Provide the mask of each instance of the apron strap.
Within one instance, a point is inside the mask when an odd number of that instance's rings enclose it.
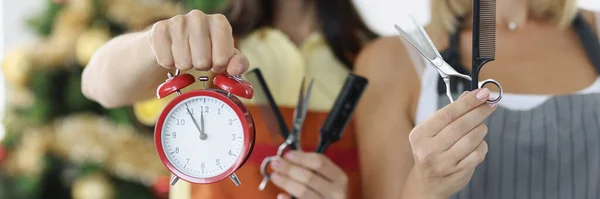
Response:
[[[600,38],[600,12],[594,12],[595,16],[594,14],[594,20],[596,23],[596,32],[598,37]],[[600,43],[600,40],[599,41]]]
[[[594,30],[581,14],[578,14],[575,18],[573,24],[575,31],[578,35],[586,53],[588,58],[593,65],[596,69],[599,74],[600,72],[600,41],[597,34],[594,31]]]

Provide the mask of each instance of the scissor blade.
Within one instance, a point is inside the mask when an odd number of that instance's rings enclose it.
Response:
[[[309,83],[308,89],[306,90],[306,94],[304,97],[302,106],[300,115],[297,119],[299,120],[297,122],[301,125],[303,124],[306,117],[308,107],[312,90],[314,81],[312,78]]]
[[[301,130],[307,114],[309,100],[312,90],[314,81],[311,79],[308,89],[306,91],[306,96],[304,92],[305,84],[304,85],[305,80],[303,79],[298,101],[298,104],[295,111],[294,116],[293,124],[292,128],[290,132],[290,136],[294,136],[295,138],[294,142],[298,150],[299,148],[300,150],[301,142]]]
[[[410,27],[411,31],[407,31],[399,26],[394,24],[394,27],[403,38],[420,53],[426,58],[430,61],[440,57],[439,53],[431,41],[429,37],[422,27],[419,25],[414,17],[410,16],[412,22]]]

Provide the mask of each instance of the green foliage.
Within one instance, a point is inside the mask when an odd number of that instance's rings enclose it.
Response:
[[[35,99],[34,103],[30,109],[26,110],[26,116],[28,121],[35,125],[41,125],[45,123],[50,121],[53,116],[57,115],[57,110],[59,107],[55,106],[56,102],[57,90],[57,86],[54,80],[58,74],[58,71],[52,70],[50,71],[41,71],[33,72],[30,81],[28,85],[33,94]]]
[[[38,35],[43,37],[47,36],[51,33],[55,17],[61,9],[62,5],[54,3],[52,0],[45,0],[47,5],[46,9],[41,12],[37,15],[30,17],[27,21],[29,28],[33,30]]]
[[[116,188],[116,194],[115,199],[145,199],[154,198],[154,197],[148,187],[138,183],[133,183],[133,182],[116,179],[113,180],[113,181]]]
[[[207,13],[211,13],[216,12],[220,9],[227,5],[228,1],[226,0],[184,0],[184,1],[186,8],[190,9],[196,9],[201,10]]]
[[[75,71],[69,72],[68,79],[65,86],[64,91],[64,104],[69,106],[66,106],[66,114],[73,113],[89,111],[96,109],[98,106],[98,104],[86,98],[83,94],[81,90],[81,80],[82,82],[81,70],[77,70]]]
[[[129,113],[128,108],[119,108],[115,109],[107,109],[106,111],[106,115],[108,115],[110,119],[111,119],[116,123],[119,125],[127,125],[132,126],[135,124],[134,123],[133,119]]]
[[[78,176],[82,176],[94,173],[100,171],[101,171],[105,168],[103,166],[99,164],[89,163],[88,164],[84,164],[79,166],[78,171]]]

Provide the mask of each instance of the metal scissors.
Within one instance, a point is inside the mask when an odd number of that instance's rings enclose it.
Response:
[[[284,143],[281,144],[278,148],[277,155],[265,158],[261,164],[260,169],[261,174],[263,175],[263,179],[259,186],[259,190],[264,190],[271,176],[267,173],[267,165],[273,160],[277,158],[281,158],[284,152],[288,147],[294,149],[301,150],[300,138],[301,136],[301,130],[305,120],[308,107],[308,104],[312,89],[313,83],[314,81],[311,79],[305,96],[305,79],[303,79],[298,100],[297,106],[294,112],[292,129],[290,131]]]
[[[410,32],[406,31],[399,26],[394,24],[394,28],[399,32],[402,37],[406,40],[422,55],[437,68],[438,71],[445,84],[446,88],[446,94],[452,103],[454,100],[451,94],[450,85],[450,78],[453,76],[462,78],[472,82],[472,80],[470,76],[459,73],[450,66],[443,58],[424,29],[417,22],[415,18],[411,15],[409,15],[412,20],[412,25],[414,30]],[[503,91],[501,85],[496,81],[492,79],[487,79],[478,83],[479,87],[480,88],[489,83],[496,85],[499,89],[499,93],[498,97],[492,100],[488,100],[488,103],[496,103],[500,101],[503,95]]]

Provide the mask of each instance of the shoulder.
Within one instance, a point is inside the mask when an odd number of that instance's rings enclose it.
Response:
[[[358,56],[356,61],[355,72],[360,73],[363,75],[380,77],[391,76],[396,76],[400,75],[405,76],[413,76],[412,72],[416,75],[412,69],[412,64],[407,49],[398,35],[393,37],[382,37],[375,40],[365,46]]]
[[[420,87],[420,80],[414,67],[408,51],[400,37],[383,37],[377,39],[363,48],[356,61],[354,72],[369,79],[369,88],[365,93],[366,98],[374,100],[368,106],[380,106],[382,103],[389,107],[397,106],[393,110],[401,110],[406,111],[407,115],[412,115],[410,113],[417,101]]]

